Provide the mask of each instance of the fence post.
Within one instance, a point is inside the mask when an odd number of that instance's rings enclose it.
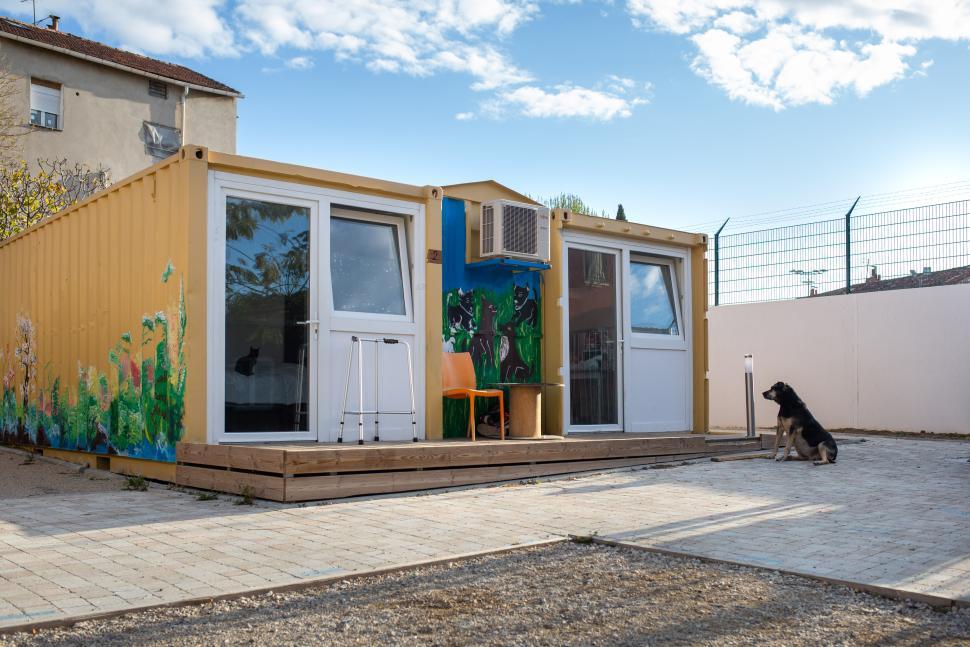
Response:
[[[714,305],[719,306],[719,271],[720,259],[719,238],[722,230],[723,230],[730,218],[727,218],[716,232],[714,237],[715,247],[715,257],[714,280]]]
[[[848,211],[845,216],[845,249],[846,271],[846,294],[851,294],[851,214],[862,196],[858,196]]]

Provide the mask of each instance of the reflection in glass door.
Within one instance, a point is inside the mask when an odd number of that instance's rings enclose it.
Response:
[[[309,398],[311,325],[310,280],[310,211],[307,207],[229,196],[226,200],[225,428],[226,433],[310,432]]]
[[[608,427],[619,426],[619,371],[618,298],[617,279],[618,257],[616,253],[568,247],[568,321],[570,426]]]

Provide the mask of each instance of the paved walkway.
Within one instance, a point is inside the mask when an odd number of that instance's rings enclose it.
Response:
[[[268,587],[491,550],[574,534],[589,534],[639,545],[970,601],[970,443],[873,439],[865,443],[843,445],[838,465],[819,468],[807,463],[753,460],[607,473],[539,483],[353,501],[304,507],[264,504],[237,507],[228,496],[216,502],[197,501],[193,495],[155,488],[146,493],[120,492],[0,500],[0,627]]]

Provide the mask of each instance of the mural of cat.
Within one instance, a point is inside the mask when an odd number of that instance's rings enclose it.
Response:
[[[532,370],[523,359],[517,347],[514,322],[508,322],[501,325],[502,336],[500,342],[500,373],[502,382],[514,383],[527,381],[532,376]]]
[[[472,339],[471,354],[474,363],[479,364],[486,363],[490,364],[494,362],[495,355],[494,348],[494,338],[496,334],[495,322],[497,307],[483,296],[481,303],[481,310],[482,314],[480,322]]]
[[[538,305],[535,298],[530,298],[531,289],[527,286],[521,285],[514,285],[513,301],[515,310],[515,315],[512,321],[514,326],[524,323],[530,326],[536,326],[538,319]]]
[[[449,300],[447,308],[447,315],[449,324],[452,328],[468,332],[473,332],[475,328],[474,304],[475,296],[474,290],[464,291],[459,288],[457,292],[457,303],[453,303]]]

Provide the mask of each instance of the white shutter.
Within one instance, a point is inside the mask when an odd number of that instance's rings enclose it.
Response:
[[[60,115],[60,100],[61,94],[60,89],[56,89],[34,84],[32,82],[30,92],[30,104],[31,110],[36,110],[57,115]]]

